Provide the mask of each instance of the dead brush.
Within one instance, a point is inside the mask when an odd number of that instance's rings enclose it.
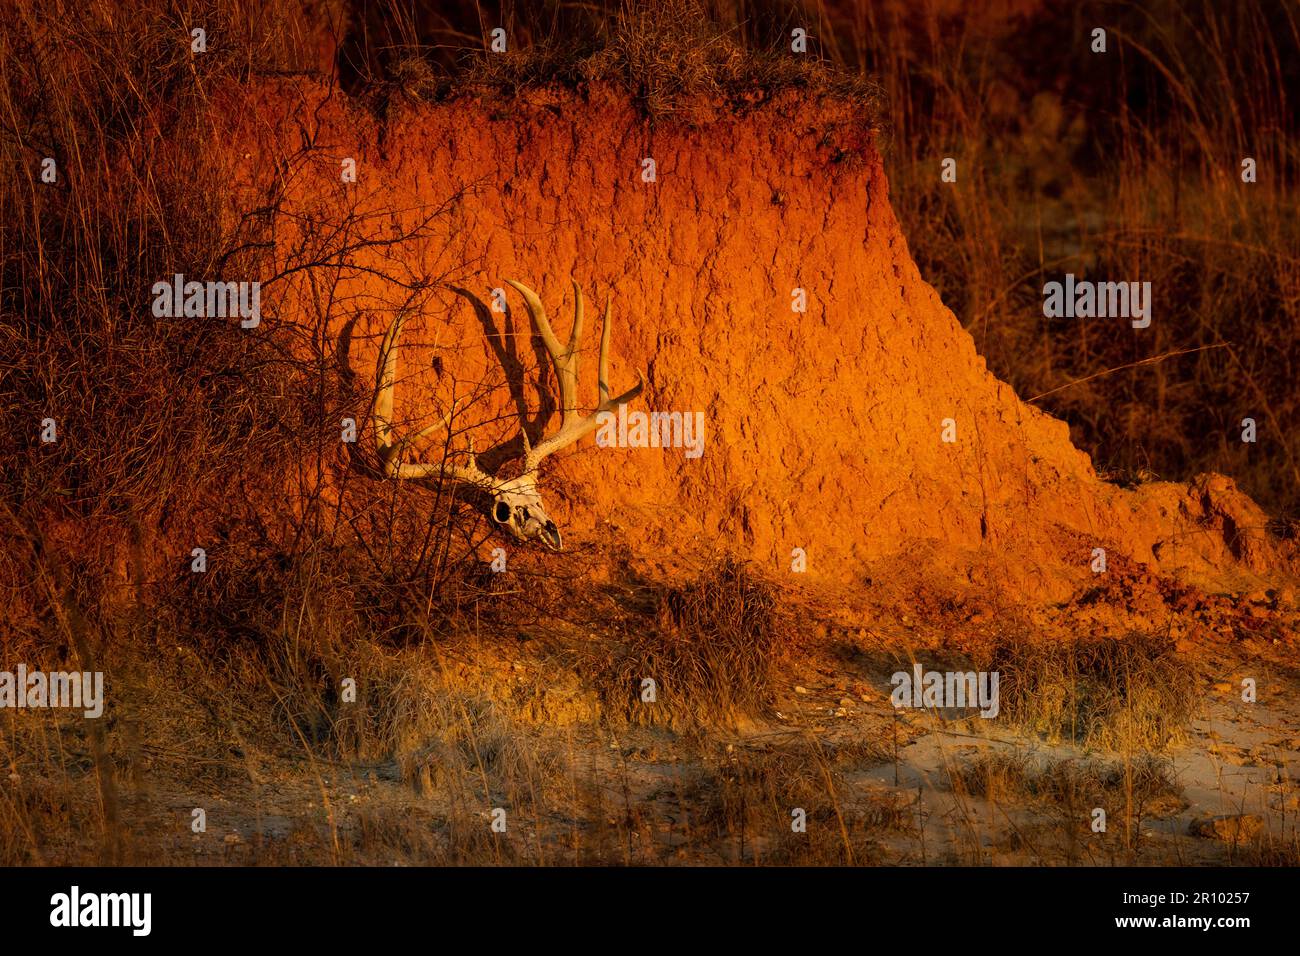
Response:
[[[95,761],[83,721],[52,712],[26,712],[21,719],[6,719],[0,730],[0,865],[102,865],[114,861],[110,853],[110,819],[95,783]]]
[[[676,729],[733,726],[740,720],[766,713],[774,698],[774,678],[778,661],[793,640],[793,624],[781,606],[776,587],[752,571],[747,563],[727,556],[686,586],[663,589],[659,596],[654,624],[630,633],[624,652],[612,663],[596,666],[605,673],[596,677],[602,686],[616,688],[608,695],[611,712],[635,723],[666,726]],[[654,701],[643,700],[647,680],[654,681]]]
[[[1239,862],[1249,866],[1270,867],[1300,867],[1300,834],[1293,828],[1289,835],[1281,835],[1266,833],[1244,847]]]
[[[425,50],[409,49],[387,70],[392,86],[419,98],[438,97],[464,85],[508,95],[558,82],[571,85],[600,84],[626,91],[647,115],[657,120],[691,121],[704,108],[744,109],[784,89],[802,89],[814,94],[830,94],[855,105],[864,126],[876,128],[883,110],[883,95],[876,81],[821,56],[788,56],[789,28],[761,37],[753,34],[754,19],[771,29],[767,18],[746,17],[725,3],[678,0],[650,3],[639,0],[621,0],[603,4],[562,5],[537,19],[534,43],[502,53],[469,52],[454,63],[432,64]],[[784,12],[792,27],[805,23],[793,8]],[[520,8],[519,16],[526,20],[532,14]]]
[[[1072,807],[1114,806],[1128,802],[1137,811],[1150,810],[1159,800],[1162,804],[1181,796],[1182,790],[1172,779],[1172,764],[1167,760],[1148,755],[1129,762],[1109,762],[1093,759],[1060,759],[1036,760],[1020,752],[994,751],[980,754],[972,760],[947,768],[950,785],[956,790],[993,800],[1030,800]]]
[[[1063,642],[1041,641],[1025,635],[1003,635],[984,651],[982,668],[1000,673],[1000,720],[1053,740],[1064,740],[1131,753],[1161,750],[1183,737],[1194,710],[1198,677],[1192,664],[1176,652],[1171,641],[1154,634],[1134,632],[1122,638],[1090,637]]]
[[[394,760],[403,778],[423,793],[450,786],[468,805],[471,793],[480,802],[505,789],[523,792],[521,781],[528,777],[531,786],[542,779],[536,751],[526,733],[483,687],[458,681],[457,662],[475,656],[475,639],[462,633],[455,641],[398,643],[373,640],[373,631],[355,605],[356,585],[320,568],[315,576],[300,577],[280,598],[278,619],[253,652],[265,672],[264,691],[274,698],[273,710],[293,736],[329,757],[371,763]],[[416,632],[426,627],[414,612],[411,626]]]
[[[211,57],[193,57],[179,40],[189,28],[171,4],[149,2],[133,14],[134,29],[123,29],[108,8],[22,2],[0,13],[0,105],[12,122],[0,142],[0,158],[13,170],[34,170],[36,155],[55,160],[58,179],[47,184],[31,173],[7,177],[0,187],[0,234],[9,253],[0,262],[0,407],[32,413],[6,414],[0,422],[0,469],[6,498],[41,515],[84,518],[165,511],[184,514],[235,483],[241,462],[260,457],[271,470],[304,420],[294,409],[274,345],[229,323],[155,318],[149,309],[151,285],[172,273],[209,277],[218,267],[239,278],[256,278],[256,255],[234,248],[222,230],[228,186],[208,146],[202,117],[209,91],[241,69],[229,45],[215,43]],[[202,22],[231,41],[240,20],[231,4],[211,3]],[[32,421],[53,417],[62,440],[48,444],[33,442]],[[265,55],[265,33],[278,30],[280,17],[270,16],[243,40]],[[150,161],[163,156],[164,175]]]
[[[1112,762],[1096,759],[1036,758],[1019,751],[998,751],[983,752],[974,759],[945,767],[949,786],[956,793],[980,797],[1004,809],[1029,803],[1053,822],[1047,827],[1030,825],[1014,830],[1013,845],[1035,849],[1027,835],[1038,828],[1050,839],[1064,838],[1069,861],[1074,862],[1078,854],[1091,854],[1091,848],[1078,839],[1088,831],[1098,807],[1107,813],[1108,832],[1121,834],[1121,845],[1131,852],[1138,849],[1143,841],[1142,826],[1143,820],[1168,816],[1188,806],[1174,777],[1170,760],[1146,754],[1133,760]]]
[[[812,739],[807,742],[761,749],[717,746],[710,762],[716,768],[700,795],[705,808],[700,820],[701,827],[723,846],[724,854],[743,862],[789,865],[865,864],[878,855],[875,845],[885,829],[910,829],[910,815],[893,802],[876,803],[866,808],[852,804],[852,790],[844,776],[844,767],[861,759],[862,753],[839,753]],[[792,826],[797,820],[805,826],[797,831]]]

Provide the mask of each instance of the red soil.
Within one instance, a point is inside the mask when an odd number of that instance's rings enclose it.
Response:
[[[515,277],[538,290],[563,338],[573,317],[572,276],[588,295],[587,357],[580,394],[593,403],[599,305],[613,295],[612,390],[622,390],[644,369],[648,386],[635,408],[705,413],[704,456],[688,460],[679,449],[601,449],[590,439],[543,465],[542,494],[569,542],[619,539],[638,553],[668,559],[730,547],[784,572],[795,548],[806,549],[809,574],[838,582],[891,577],[903,566],[956,583],[999,586],[1025,601],[1056,599],[1090,583],[1093,548],[1222,590],[1256,587],[1294,569],[1293,550],[1267,535],[1262,511],[1221,475],[1125,490],[1099,479],[1087,455],[1071,445],[1067,425],[1025,403],[988,372],[970,337],[918,272],[890,205],[883,163],[869,130],[849,105],[781,96],[744,115],[699,116],[694,123],[650,126],[626,99],[606,92],[531,94],[526,100],[397,105],[383,122],[315,84],[288,82],[232,100],[230,141],[239,207],[256,208],[276,183],[286,189],[283,209],[337,222],[355,208],[365,235],[389,238],[446,204],[427,236],[358,254],[356,262],[411,278],[435,276],[481,297]],[[471,383],[505,383],[506,374],[470,304],[448,288],[437,287],[406,326],[396,413],[416,428]],[[349,362],[369,388],[379,339],[406,292],[365,272],[344,276],[327,318],[331,343],[347,320],[360,314]],[[473,431],[480,452],[517,432],[504,386],[457,424]],[[264,292],[264,310],[279,322],[311,327],[318,321],[304,275]],[[511,291],[511,326],[535,411],[541,362],[521,302]],[[283,261],[304,236],[296,218],[285,214],[276,223],[276,257]],[[338,182],[343,157],[357,158],[359,183]],[[309,137],[325,158],[293,161]],[[656,160],[657,183],[641,182],[642,157]],[[807,312],[791,310],[795,287],[807,289]],[[940,440],[947,418],[956,420],[956,443]]]

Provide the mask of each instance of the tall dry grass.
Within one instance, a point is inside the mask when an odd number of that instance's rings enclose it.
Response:
[[[654,619],[628,633],[623,648],[613,655],[603,654],[585,666],[594,682],[605,688],[609,715],[635,723],[686,730],[730,727],[771,714],[781,662],[788,661],[798,625],[782,601],[779,587],[746,562],[725,555],[691,581],[681,586],[664,588],[655,595]]]

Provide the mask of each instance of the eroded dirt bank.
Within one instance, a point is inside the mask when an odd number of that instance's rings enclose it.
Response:
[[[698,458],[678,449],[597,448],[590,439],[543,468],[552,513],[573,542],[611,541],[657,557],[732,549],[786,571],[795,548],[806,551],[809,574],[841,583],[914,572],[969,587],[1007,588],[1012,598],[1061,598],[1089,582],[1094,547],[1160,572],[1180,572],[1215,590],[1259,588],[1290,567],[1281,545],[1265,532],[1266,516],[1225,478],[1207,475],[1188,486],[1160,482],[1128,491],[1099,480],[1088,456],[1071,445],[1066,425],[1025,403],[987,371],[969,336],[918,273],[889,204],[887,179],[870,131],[848,105],[783,96],[747,113],[652,128],[621,95],[534,93],[517,102],[392,103],[383,123],[317,84],[267,84],[232,106],[228,152],[242,210],[269,208],[276,265],[289,274],[266,293],[275,315],[265,334],[326,327],[326,347],[355,319],[349,362],[368,397],[379,339],[399,309],[408,308],[397,416],[411,431],[436,419],[435,409],[474,399],[453,425],[455,444],[472,439],[489,462],[518,434],[509,386],[526,379],[534,440],[547,424],[537,386],[554,388],[518,297],[510,292],[511,315],[477,313],[461,289],[485,301],[510,277],[537,288],[563,337],[573,314],[572,276],[583,285],[594,313],[609,295],[613,300],[612,389],[619,390],[644,369],[648,385],[634,409],[702,414],[706,445]],[[292,268],[343,234],[355,241],[323,307],[317,280]],[[586,376],[594,376],[595,319],[588,319]],[[340,168],[355,158],[357,182],[343,183]],[[587,377],[580,394],[594,405],[594,381]],[[645,182],[646,159],[654,161],[654,182]]]

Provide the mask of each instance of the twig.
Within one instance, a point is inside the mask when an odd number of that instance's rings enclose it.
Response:
[[[1157,356],[1150,357],[1134,362],[1104,370],[1072,381],[1026,400],[1031,403],[1066,389],[1118,371],[1155,364],[1168,358],[1226,347],[1228,343],[1217,343],[1194,348],[1167,352]]]

